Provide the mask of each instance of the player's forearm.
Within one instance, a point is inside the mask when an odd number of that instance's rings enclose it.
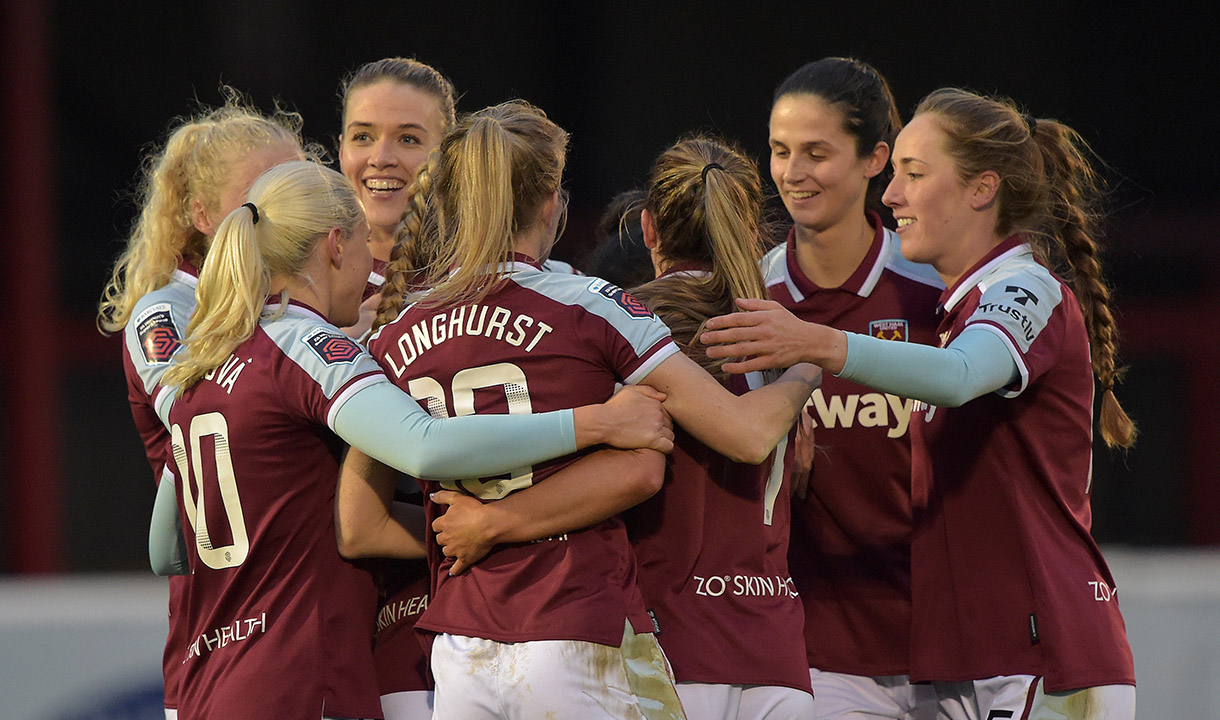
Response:
[[[350,559],[366,557],[419,558],[424,556],[425,523],[421,508],[391,501],[397,478],[397,472],[353,448],[349,453],[341,469],[336,498],[335,522],[337,546],[341,555]]]
[[[155,574],[162,576],[189,574],[190,568],[178,510],[174,476],[168,469],[163,472],[154,503],[149,532],[149,552],[150,564]]]
[[[849,351],[841,376],[879,390],[945,407],[957,407],[972,399],[1019,381],[1019,370],[1007,346],[997,333],[985,328],[969,328],[945,348],[940,348],[909,343],[896,343],[856,334],[847,335]]]
[[[681,360],[669,359],[648,378],[661,382],[668,397],[664,406],[679,424],[701,442],[733,461],[755,464],[762,463],[791,428],[800,409],[820,381],[820,372],[811,365],[798,365],[786,372],[776,383],[740,396],[734,395],[690,360],[682,356]]]
[[[437,479],[491,476],[568,454],[576,450],[572,410],[566,410],[530,415],[476,415],[443,419],[433,418],[423,411],[415,400],[388,383],[377,383],[355,393],[336,413],[333,427],[337,434],[354,447],[409,475]]]
[[[652,496],[661,488],[664,476],[664,455],[652,450],[602,450],[588,456],[547,478],[544,482],[483,506],[488,536],[493,543],[527,542],[589,527],[640,503]]]

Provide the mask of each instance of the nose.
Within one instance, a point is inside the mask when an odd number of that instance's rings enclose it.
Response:
[[[783,163],[783,169],[782,176],[785,182],[794,182],[804,177],[807,173],[803,163],[802,164],[795,153],[780,161]]]
[[[373,147],[369,157],[369,164],[374,167],[381,168],[393,166],[397,164],[397,158],[392,151],[392,141],[386,137],[377,141]]]
[[[902,196],[901,179],[901,175],[895,175],[891,180],[882,196],[882,202],[886,207],[893,208],[897,207],[902,204],[903,200]]]

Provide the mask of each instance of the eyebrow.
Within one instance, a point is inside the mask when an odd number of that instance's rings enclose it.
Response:
[[[902,158],[896,158],[891,162],[895,167],[900,165],[904,165],[912,163],[928,164],[926,162],[914,157],[904,157]]]
[[[363,121],[352,121],[347,124],[347,129],[358,128],[370,128],[374,126],[374,123]],[[400,130],[405,129],[416,129],[422,131],[428,131],[425,127],[418,123],[401,123],[395,127]]]
[[[804,149],[818,147],[832,147],[829,142],[822,140],[814,140],[816,141],[798,143],[794,146],[798,149]],[[769,145],[781,145],[788,148],[788,144],[772,138],[769,141]]]

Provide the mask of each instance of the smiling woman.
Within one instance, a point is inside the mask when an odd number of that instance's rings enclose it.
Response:
[[[989,717],[1134,719],[1134,668],[1112,576],[1090,532],[1095,402],[1100,389],[1099,432],[1107,446],[1127,448],[1135,441],[1135,428],[1115,397],[1117,341],[1109,294],[1098,259],[1100,183],[1089,148],[1075,131],[1060,122],[1023,115],[1010,101],[948,88],[927,95],[895,142],[895,171],[884,200],[900,221],[902,255],[930,263],[949,286],[940,297],[939,347],[925,347],[799,321],[776,303],[739,302],[748,311],[709,320],[705,343],[733,343],[708,350],[709,357],[753,357],[724,367],[740,373],[801,359],[876,390],[917,401],[911,412],[909,679],[921,692],[914,715],[925,709],[946,720]]]
[[[387,58],[362,65],[342,85],[343,129],[338,141],[341,171],[354,186],[371,228],[370,248],[376,261],[388,262],[396,229],[407,207],[409,186],[417,170],[454,120],[455,93],[452,83],[434,68],[413,59]]]
[[[907,680],[910,625],[910,401],[899,395],[877,393],[857,382],[827,373],[810,401],[809,414],[820,447],[803,496],[793,499],[789,567],[803,601],[806,653],[814,695],[814,716],[821,718],[870,717],[876,707],[894,707],[893,717],[908,717],[915,689]],[[900,255],[898,237],[883,225],[879,200],[889,174],[890,150],[901,124],[888,83],[872,66],[858,59],[829,57],[804,65],[781,82],[775,92],[769,122],[770,175],[794,224],[785,243],[768,254],[762,265],[770,296],[804,321],[830,323],[903,345],[935,343],[935,306],[940,290],[932,268],[909,262]]]

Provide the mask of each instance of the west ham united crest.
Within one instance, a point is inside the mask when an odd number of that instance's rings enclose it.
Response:
[[[905,342],[908,338],[908,322],[904,319],[889,319],[885,320],[876,320],[869,323],[869,334],[880,339],[901,341]]]
[[[158,303],[144,310],[135,321],[141,350],[145,363],[149,365],[158,365],[168,363],[175,352],[181,347],[182,343],[172,316],[171,306],[167,303]]]
[[[330,365],[354,362],[362,352],[360,346],[346,336],[324,328],[317,328],[302,339],[325,364]]]

